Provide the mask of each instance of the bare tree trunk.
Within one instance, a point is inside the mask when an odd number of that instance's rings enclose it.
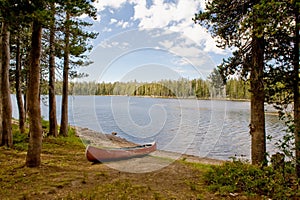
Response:
[[[70,14],[67,12],[66,16],[65,31],[65,39],[64,44],[65,42],[64,55],[64,60],[63,79],[63,89],[62,100],[61,119],[60,134],[62,134],[64,136],[68,136],[68,87],[69,63],[69,45],[70,31],[69,22],[70,18]]]
[[[299,12],[299,7],[295,0],[295,16],[296,20],[295,35],[295,40],[294,45],[295,43],[294,52],[294,57],[295,55],[294,62],[294,74],[295,78],[294,83],[294,122],[295,128],[294,132],[295,138],[296,150],[295,155],[296,153],[296,172],[299,179],[300,179],[300,105],[299,84],[299,42],[300,44],[299,37],[299,25],[300,21]]]
[[[1,89],[2,81],[2,51],[4,51],[0,48],[0,138],[2,141],[2,130],[3,132],[2,125],[2,97],[1,99],[2,95]],[[1,27],[0,34],[0,46],[1,48],[2,46],[2,29]]]
[[[9,27],[8,23],[4,20],[2,23],[2,47],[1,45],[2,51],[2,82],[1,86],[2,102],[2,134],[1,145],[4,145],[8,147],[12,147],[13,146],[12,135],[12,108],[10,92],[9,78],[10,58],[10,51],[9,38],[10,36]]]
[[[50,46],[49,65],[49,121],[50,125],[49,130],[49,135],[56,137],[58,136],[57,122],[56,111],[56,105],[55,86],[55,37],[55,7],[54,2],[51,6],[52,14],[53,14],[50,27]]]
[[[252,64],[250,80],[251,90],[251,116],[250,133],[252,137],[251,146],[251,152],[252,164],[259,165],[266,164],[266,146],[265,127],[264,104],[264,100],[265,96],[264,91],[263,77],[264,63],[264,38],[259,38],[254,34],[252,42]]]
[[[17,38],[17,42],[16,57],[16,67],[15,80],[16,96],[18,108],[19,114],[19,129],[21,133],[25,133],[25,112],[22,95],[21,84],[21,61],[20,46],[20,42],[19,38]]]
[[[37,20],[34,20],[32,29],[31,48],[30,58],[29,75],[28,88],[27,92],[28,108],[29,126],[30,136],[27,155],[26,160],[26,167],[36,167],[40,166],[41,162],[40,153],[41,155],[42,141],[42,128],[41,121],[40,98],[40,68],[41,48],[42,26]]]
[[[252,37],[252,47],[251,51],[252,55],[250,77],[251,102],[251,106],[250,111],[251,111],[250,118],[251,150],[251,154],[252,164],[257,165],[266,165],[266,142],[265,121],[264,106],[265,94],[263,78],[264,78],[264,64],[265,42],[263,34],[263,30],[260,28],[265,26],[259,19],[263,17],[259,10],[254,10],[253,22]],[[261,1],[257,0],[254,0],[253,3],[257,4]]]

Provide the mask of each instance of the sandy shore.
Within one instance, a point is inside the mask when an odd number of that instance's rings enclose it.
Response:
[[[85,145],[89,145],[106,147],[122,147],[135,146],[136,144],[126,140],[126,139],[118,137],[117,135],[109,134],[105,134],[94,131],[87,128],[75,127],[76,131],[76,135],[81,138],[81,139]],[[157,160],[162,166],[168,163],[173,162],[176,160],[181,159],[190,162],[195,162],[199,163],[208,164],[218,165],[223,163],[225,161],[209,158],[203,158],[195,156],[166,151],[158,150],[150,154],[150,158],[144,158],[144,162],[153,164],[155,162],[157,166]],[[124,166],[128,164],[128,161],[122,161],[118,161],[118,165],[123,162],[124,162]],[[130,159],[131,164],[135,162],[135,159]],[[136,162],[140,162],[140,160]]]

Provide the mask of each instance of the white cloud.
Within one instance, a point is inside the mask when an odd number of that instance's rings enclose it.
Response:
[[[122,25],[122,27],[123,29],[129,27],[129,22],[124,22]]]
[[[100,45],[100,47],[105,48],[111,48],[119,46],[120,43],[115,41],[109,42],[111,41],[104,41],[106,42],[102,42]]]
[[[174,67],[174,71],[178,72],[176,73],[182,74],[186,72],[187,70],[185,68],[179,67]]]
[[[84,19],[88,18],[94,20],[92,21],[96,21],[100,22],[101,20],[101,15],[97,15],[97,18],[95,19],[88,16],[90,15],[85,14],[81,14],[83,15],[79,16],[80,19]]]
[[[192,25],[187,27],[182,31],[184,35],[193,41],[195,41],[198,45],[203,46],[204,46],[204,51],[209,52],[214,52],[218,54],[223,54],[228,53],[221,49],[216,46],[217,44],[216,42],[206,30],[206,29],[202,27],[199,25]]]
[[[168,40],[162,40],[164,41],[160,41],[159,44],[163,47],[167,49],[168,49],[174,46],[174,41]]]
[[[92,4],[97,8],[98,11],[102,11],[106,8],[111,8],[116,9],[121,8],[124,3],[126,3],[126,0],[98,0]]]
[[[189,65],[191,63],[185,58],[182,58],[178,59],[174,59],[173,62],[175,64],[181,66]]]
[[[116,25],[118,27],[122,27],[124,29],[129,27],[130,25],[128,21],[121,20],[117,22]]]
[[[109,24],[113,24],[117,22],[118,22],[118,20],[113,18],[112,17]]]
[[[122,20],[121,20],[117,22],[116,25],[117,27],[121,27],[123,25],[124,21]]]
[[[194,14],[198,12],[200,8],[200,1],[188,0],[178,0],[177,4],[173,3],[166,3],[162,0],[154,0],[153,5],[149,8],[146,7],[145,1],[136,1],[134,7],[134,20],[140,20],[140,28],[161,28],[168,27],[169,21],[177,21],[180,26],[184,26],[193,24],[192,18]]]
[[[211,38],[210,34],[206,32],[206,30],[199,25],[195,25],[192,19],[195,13],[198,13],[199,10],[205,6],[204,1],[186,0],[178,0],[177,4],[173,3],[166,3],[162,0],[154,0],[152,6],[147,9],[145,1],[135,1],[134,9],[134,13],[133,20],[140,20],[139,28],[143,29],[156,28],[162,28],[181,33],[185,36],[189,38],[198,44],[204,44],[205,48],[203,49],[208,52],[212,51],[219,54],[225,54],[224,50],[220,49],[216,47],[216,42]]]
[[[112,30],[112,28],[105,27],[102,31],[103,32],[111,32]]]
[[[114,15],[110,18],[103,31],[110,32],[112,31],[117,42],[112,42],[102,43],[101,45],[107,52],[125,52],[140,47],[151,47],[167,51],[179,57],[172,61],[174,65],[180,67],[177,69],[179,73],[188,66],[192,66],[203,73],[210,71],[215,65],[207,52],[213,52],[217,54],[226,54],[229,52],[216,47],[216,43],[209,33],[202,27],[194,23],[192,19],[197,12],[205,6],[204,0],[179,0],[174,3],[164,3],[164,0],[154,0],[152,5],[147,7],[146,0],[118,0],[114,1],[104,0],[100,0],[96,4],[98,9],[100,10],[99,15],[114,11]],[[121,9],[127,3],[126,7],[132,5],[133,13],[126,13],[126,18],[121,15],[117,17],[118,9],[123,12]],[[136,24],[138,29],[131,34],[125,32],[115,33],[114,27],[122,28],[123,31],[130,31],[129,27],[133,28]],[[107,51],[110,47],[112,51]],[[146,34],[141,34],[145,31]],[[133,36],[137,32],[138,34]],[[118,50],[114,50],[116,47]]]
[[[151,6],[147,8],[146,0],[99,0],[93,4],[98,9],[99,13],[107,7],[112,14],[112,9],[119,9],[127,3],[132,4],[134,12],[132,16],[129,21],[119,20],[112,18],[109,24],[116,24],[117,27],[121,27],[124,29],[131,27],[131,21],[139,21],[138,27],[141,29],[162,28],[181,33],[192,40],[198,44],[204,44],[204,50],[208,52],[212,51],[218,54],[225,54],[225,51],[216,47],[216,42],[211,38],[210,34],[206,32],[206,30],[199,25],[195,25],[192,19],[195,13],[198,13],[200,9],[204,9],[206,4],[207,0],[203,0],[199,1],[195,0],[178,0],[175,4],[174,2],[168,3],[164,3],[164,0],[153,0]]]
[[[127,50],[130,46],[131,45],[127,42],[123,42],[119,44],[118,48],[122,49],[123,50]]]

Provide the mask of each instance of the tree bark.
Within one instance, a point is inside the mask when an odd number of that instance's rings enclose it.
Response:
[[[264,93],[263,75],[264,65],[264,38],[258,38],[255,34],[252,39],[252,63],[250,79],[251,91],[251,116],[250,133],[252,138],[251,143],[251,154],[252,164],[259,165],[266,164],[266,145],[265,126],[264,103],[265,94]]]
[[[70,52],[69,47],[70,29],[69,25],[70,15],[67,11],[66,17],[65,30],[65,39],[64,44],[65,42],[64,53],[64,59],[63,78],[63,89],[62,100],[61,119],[60,134],[62,134],[64,136],[68,136],[68,88],[69,64],[69,56]]]
[[[2,80],[1,88],[2,106],[2,134],[1,145],[4,146],[11,147],[13,146],[12,127],[11,120],[12,122],[12,108],[10,92],[9,76],[10,60],[10,43],[9,45],[10,39],[9,24],[4,20],[2,23],[2,47],[1,45],[2,51],[2,70],[1,74]]]
[[[51,4],[51,8],[53,16],[52,16],[50,28],[50,42],[49,40],[50,46],[49,65],[49,121],[50,125],[49,130],[49,135],[56,137],[58,136],[57,120],[56,111],[56,105],[55,86],[55,37],[55,6],[54,4],[55,3]]]
[[[294,131],[296,148],[295,152],[296,158],[296,170],[297,176],[300,180],[300,105],[299,84],[299,41],[299,25],[300,21],[299,12],[299,6],[297,5],[297,1],[295,1],[295,8],[294,6],[295,12],[295,24],[296,22],[295,31],[295,38],[294,45],[295,43],[294,52],[294,74],[295,78],[294,83],[294,89],[293,87],[294,93],[294,121],[295,129]]]
[[[2,97],[1,99],[2,95],[1,89],[2,81],[2,51],[4,50],[0,49],[0,138],[2,141],[2,130],[3,132],[2,125]],[[2,47],[2,27],[0,30],[1,31],[0,34],[0,47]]]
[[[36,167],[40,166],[41,162],[40,153],[41,155],[42,141],[42,128],[41,121],[40,98],[40,68],[41,48],[42,26],[37,20],[34,20],[32,29],[31,48],[30,60],[29,73],[28,90],[27,92],[28,108],[29,126],[30,136],[27,155],[26,160],[26,167]]]
[[[21,133],[25,133],[25,119],[26,121],[24,105],[23,101],[21,85],[21,61],[20,46],[20,42],[19,38],[17,38],[16,61],[16,67],[15,80],[16,96],[18,108],[19,114],[19,129]]]

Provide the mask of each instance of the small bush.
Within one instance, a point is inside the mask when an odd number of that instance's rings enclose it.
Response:
[[[260,167],[244,163],[240,161],[235,161],[231,162],[227,162],[220,166],[213,166],[211,170],[206,173],[204,177],[206,182],[209,186],[209,189],[222,195],[225,195],[231,193],[242,193],[250,195],[256,195],[267,196],[273,199],[283,199],[300,198],[299,194],[297,182],[295,177],[295,173],[294,169],[292,165],[286,164],[285,168],[281,170],[274,170],[271,166],[265,167],[260,168]]]
[[[18,131],[15,131],[13,134],[13,140],[14,148],[21,151],[26,150],[27,150],[28,146],[28,139],[29,139],[27,134],[22,134]]]

